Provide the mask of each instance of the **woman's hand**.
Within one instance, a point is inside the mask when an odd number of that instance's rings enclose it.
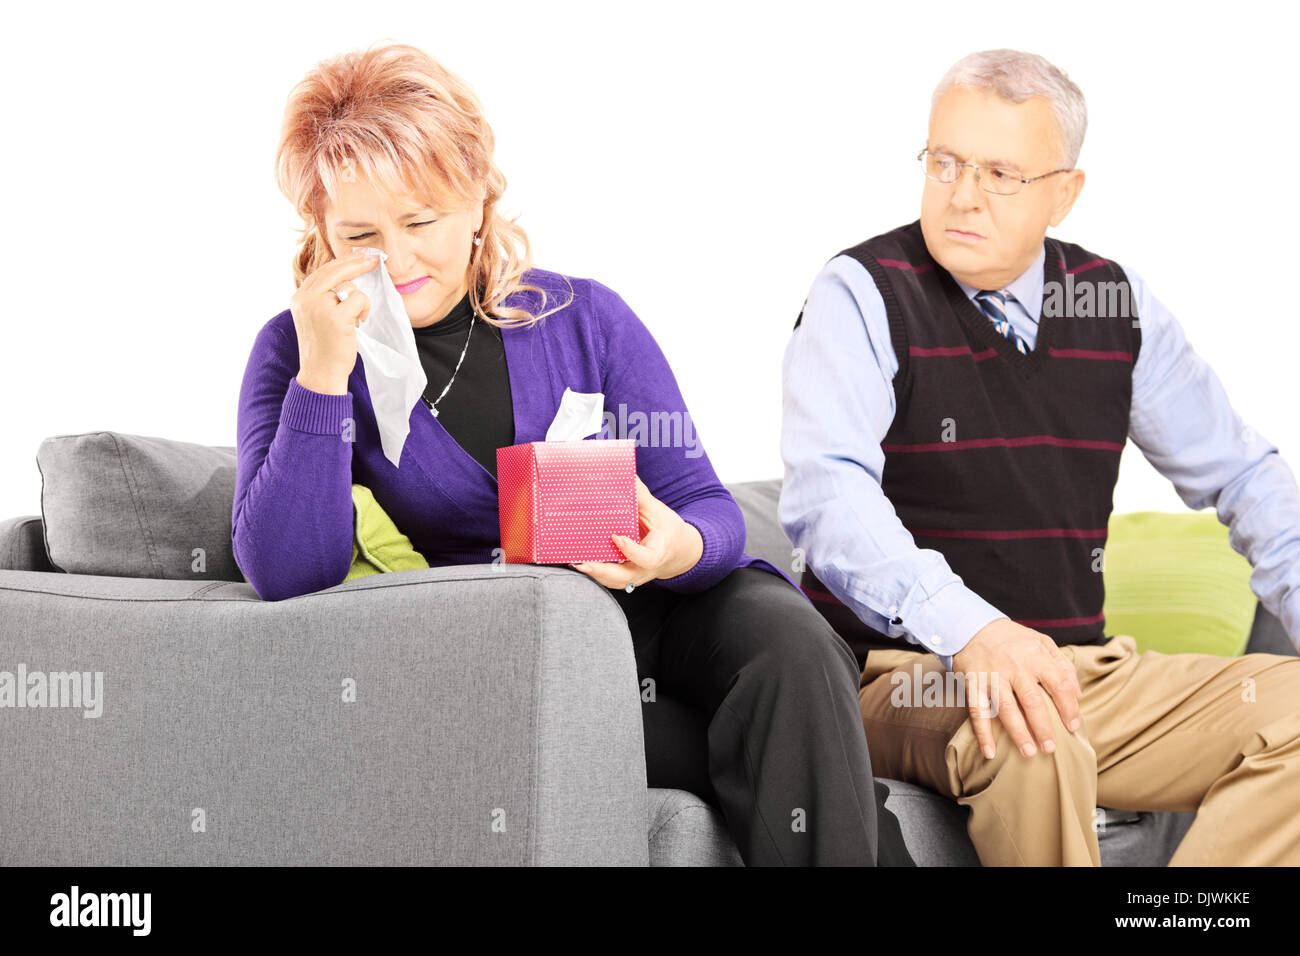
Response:
[[[357,361],[356,328],[368,317],[370,308],[369,298],[349,281],[374,268],[379,258],[355,253],[351,257],[329,260],[305,278],[290,300],[290,309],[298,340],[300,368],[297,378],[304,387],[329,394],[346,394],[348,379]],[[348,290],[347,298],[341,303],[332,290],[336,288]]]
[[[638,543],[623,535],[612,535],[613,542],[628,559],[625,563],[601,562],[585,562],[569,565],[609,588],[624,588],[628,585],[639,585],[651,580],[675,577],[692,569],[703,554],[703,542],[699,531],[664,503],[653,496],[638,475],[636,479],[638,515],[642,541]]]

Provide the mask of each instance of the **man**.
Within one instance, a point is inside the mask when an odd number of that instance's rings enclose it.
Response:
[[[1105,636],[1100,564],[1121,450],[1130,437],[1193,509],[1213,505],[1253,567],[1252,589],[1296,641],[1300,621],[1300,493],[1277,449],[1239,420],[1212,369],[1191,349],[1179,325],[1135,273],[1081,247],[1045,235],[1067,217],[1085,182],[1077,161],[1087,121],[1083,95],[1064,73],[1037,55],[996,49],[957,62],[936,88],[922,163],[925,175],[920,219],[835,255],[815,280],[785,353],[781,521],[807,563],[804,587],[864,660],[859,704],[876,774],[921,783],[970,807],[969,832],[983,864],[1099,865],[1094,808],[1200,811],[1171,861],[1173,865],[1300,864],[1300,657],[1137,654],[1132,636]],[[935,706],[894,706],[895,674],[911,681],[933,670],[959,691]]]

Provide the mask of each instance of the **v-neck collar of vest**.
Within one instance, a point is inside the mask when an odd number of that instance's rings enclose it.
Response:
[[[950,273],[936,262],[935,265],[950,306],[967,327],[976,340],[994,349],[1000,358],[1023,376],[1028,377],[1037,373],[1050,355],[1051,343],[1054,337],[1056,321],[1045,314],[1040,303],[1040,313],[1034,349],[1024,354],[1005,336],[998,332],[990,320],[964,292]],[[1055,282],[1058,288],[1063,287],[1063,271],[1060,252],[1049,237],[1045,237],[1044,274],[1044,290],[1052,287],[1049,283]]]

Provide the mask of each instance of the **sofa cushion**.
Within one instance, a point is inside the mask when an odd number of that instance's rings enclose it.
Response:
[[[45,549],[43,525],[40,516],[24,516],[0,520],[0,570],[16,570],[46,572],[53,572],[57,570],[50,565]]]
[[[651,866],[743,866],[743,862],[726,828],[720,814],[697,796],[681,790],[649,788],[647,794],[649,855]]]
[[[1263,605],[1259,604],[1256,609],[1253,625],[1245,653],[1267,653],[1294,656],[1300,655],[1300,649],[1292,641],[1281,621],[1269,612]]]
[[[917,866],[979,866],[980,862],[965,827],[969,811],[955,801],[919,785],[888,778],[885,782],[889,792],[884,804],[897,817],[906,846]]]
[[[884,780],[890,791],[885,805],[897,816],[908,849],[918,866],[980,866],[979,859],[966,827],[969,811],[955,801],[918,785],[895,780]],[[1166,866],[1195,817],[1194,812],[1134,812],[1099,809],[1095,820],[1101,864],[1106,867],[1157,866]]]
[[[41,504],[47,554],[52,567],[69,573],[159,579],[204,579],[239,582],[246,580],[235,562],[232,546],[231,515],[235,484],[235,448],[203,445],[111,431],[49,437],[40,446],[36,461],[42,478]]]
[[[651,866],[742,866],[742,861],[717,810],[693,794],[679,789],[648,789],[648,835]],[[978,857],[966,831],[967,808],[924,787],[895,780],[883,780],[890,791],[884,805],[897,816],[908,850],[918,866],[980,866]],[[1101,809],[1097,819],[1098,843],[1103,867],[1166,866],[1194,818],[1194,813],[1154,812],[1133,813]]]
[[[1197,513],[1140,512],[1112,515],[1104,563],[1106,633],[1133,635],[1140,652],[1151,650],[1167,653],[1196,652],[1227,656],[1239,656],[1246,648],[1258,602],[1250,587],[1251,564],[1230,546],[1228,530],[1212,511]]]
[[[1154,811],[1132,812],[1099,808],[1094,819],[1102,865],[1110,867],[1163,867],[1167,865],[1196,816],[1195,812]]]
[[[755,481],[730,483],[725,485],[741,509],[746,526],[745,554],[764,559],[793,575],[793,548],[779,523],[778,512],[779,495],[782,483],[781,478]]]

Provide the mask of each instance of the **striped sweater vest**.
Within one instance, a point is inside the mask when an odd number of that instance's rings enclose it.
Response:
[[[883,298],[899,370],[893,382],[897,412],[883,442],[882,489],[919,548],[937,550],[964,584],[1014,621],[1046,633],[1058,644],[1104,643],[1102,556],[1121,454],[1128,432],[1133,367],[1141,344],[1136,309],[1123,269],[1077,245],[1046,237],[1043,309],[1034,350],[1021,355],[928,252],[918,220],[843,251],[866,267]],[[806,568],[800,586],[863,662],[869,648],[919,648],[867,626]]]

